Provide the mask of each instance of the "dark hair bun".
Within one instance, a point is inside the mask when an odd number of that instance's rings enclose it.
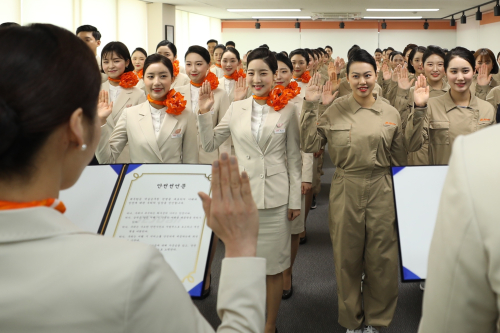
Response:
[[[17,121],[18,114],[11,108],[0,97],[0,133],[2,133],[0,143],[0,156],[10,148],[16,139],[20,129],[18,119]]]

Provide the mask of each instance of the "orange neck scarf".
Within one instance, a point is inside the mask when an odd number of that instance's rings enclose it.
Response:
[[[307,83],[310,81],[311,77],[310,73],[309,71],[305,71],[301,76],[302,77],[295,77],[294,75],[294,79],[300,82]]]
[[[219,68],[223,68],[222,67],[221,65],[216,63],[215,66]]]
[[[277,85],[270,93],[269,95],[265,97],[261,97],[254,95],[252,96],[256,100],[266,100],[266,104],[272,107],[275,111],[279,111],[283,109],[287,104],[290,98],[289,94],[287,94],[285,87],[281,86],[282,85]]]
[[[159,101],[152,99],[148,93],[147,98],[149,102],[157,105],[166,106],[167,108],[166,113],[171,114],[176,116],[181,114],[184,110],[186,106],[187,102],[181,94],[172,89],[167,93],[165,101]]]
[[[121,75],[119,79],[113,79],[110,77],[108,77],[108,80],[114,82],[119,82],[119,85],[124,88],[131,88],[135,86],[139,81],[139,80],[136,74],[132,71],[128,72],[126,72]]]
[[[294,98],[301,93],[301,89],[295,81],[291,81],[287,86],[285,89],[285,93],[289,96],[289,100],[293,99]]]
[[[191,80],[190,82],[193,86],[197,87],[201,87],[203,83],[203,82],[207,81],[210,83],[211,89],[212,91],[218,88],[219,82],[217,77],[213,72],[209,72],[207,76],[205,78],[202,83],[196,83]]]
[[[246,78],[246,74],[244,73],[243,69],[238,69],[240,70],[236,70],[230,75],[224,75],[224,76],[226,79],[238,81],[239,78],[241,77]]]
[[[180,68],[179,67],[179,61],[177,60],[176,59],[173,63],[173,68],[174,72],[173,75],[174,77],[178,76]]]
[[[66,209],[65,205],[58,199],[47,199],[43,200],[28,202],[18,202],[0,201],[0,211],[4,210],[8,210],[28,208],[39,207],[43,206],[55,209],[61,213],[65,213]]]
[[[135,72],[135,73],[138,78],[138,79],[142,79],[143,77],[143,69],[142,69],[137,72]]]

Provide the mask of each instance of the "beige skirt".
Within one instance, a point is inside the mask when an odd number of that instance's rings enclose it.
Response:
[[[284,205],[279,207],[268,209],[262,209],[258,210],[259,216],[259,233],[257,247],[257,257],[261,257],[266,259],[266,275],[275,275],[281,273],[290,267],[291,245],[291,225],[287,217],[288,205]]]
[[[292,235],[296,235],[302,233],[305,229],[305,225],[304,221],[305,217],[305,200],[306,196],[302,194],[301,199],[301,207],[300,214],[296,219],[291,222],[291,233]]]

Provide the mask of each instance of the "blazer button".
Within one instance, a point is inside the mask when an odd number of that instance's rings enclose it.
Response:
[[[245,157],[248,159],[250,159],[250,156],[248,155]]]
[[[262,174],[260,174],[260,178],[263,179],[264,177],[264,175]]]
[[[264,159],[264,157],[265,156],[261,155],[261,159]]]

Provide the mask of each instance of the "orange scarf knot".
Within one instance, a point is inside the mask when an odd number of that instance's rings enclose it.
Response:
[[[223,68],[222,67],[221,65],[216,63],[215,66],[219,68]]]
[[[293,81],[289,83],[285,89],[285,94],[287,94],[289,99],[290,100],[294,98],[301,93],[301,89],[295,81]]]
[[[205,83],[206,81],[210,83],[211,89],[213,91],[218,88],[219,82],[219,81],[217,77],[213,72],[209,72],[202,83],[196,83],[191,80],[190,82],[193,86],[197,87],[201,87],[204,81]]]
[[[239,77],[246,78],[246,74],[244,73],[243,69],[238,69],[240,70],[236,70],[230,75],[225,75],[223,76],[227,79],[238,81]]]
[[[180,68],[179,67],[179,61],[177,60],[176,59],[173,63],[173,69],[174,71],[173,76],[176,77],[178,76]]]
[[[172,89],[167,93],[165,101],[157,101],[151,98],[151,97],[148,93],[147,97],[148,101],[153,104],[165,106],[167,107],[166,113],[171,114],[176,116],[181,114],[184,110],[186,106],[187,102],[184,98],[183,95],[173,89]]]
[[[266,100],[266,104],[272,107],[275,111],[279,111],[283,109],[287,104],[289,100],[289,96],[286,91],[285,87],[281,85],[277,85],[270,93],[269,95],[264,97],[260,97],[253,94],[253,98],[256,100]]]
[[[119,79],[113,79],[110,77],[108,77],[108,80],[114,82],[119,82],[119,85],[124,88],[131,88],[135,86],[136,86],[139,81],[139,80],[136,74],[132,71],[128,72],[126,72],[121,75]]]
[[[0,201],[0,211],[3,210],[21,209],[26,208],[41,207],[43,206],[55,209],[61,213],[65,213],[66,209],[65,205],[58,199],[47,199],[43,200],[28,202],[18,202]]]
[[[143,77],[143,69],[139,70],[139,71],[135,73],[138,78],[138,79],[142,79]]]
[[[301,76],[300,78],[294,77],[295,80],[296,78],[296,80],[304,83],[308,83],[310,81],[311,77],[310,73],[309,71],[305,71]]]

